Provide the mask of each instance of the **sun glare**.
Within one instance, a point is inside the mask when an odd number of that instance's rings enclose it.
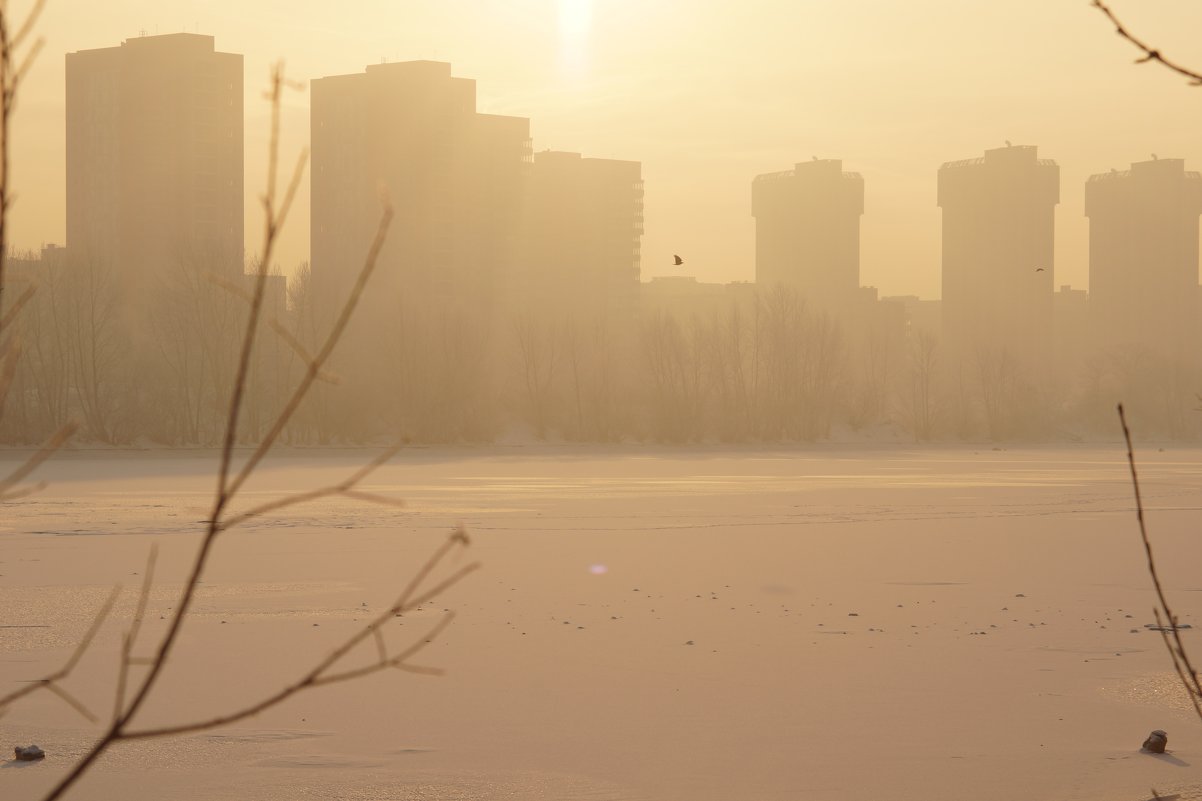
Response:
[[[559,0],[559,17],[560,33],[566,43],[578,41],[587,35],[591,26],[593,5],[593,0]]]
[[[588,41],[592,22],[593,0],[558,0],[560,40],[559,45],[559,68],[561,78],[571,80],[581,77],[587,70],[587,60]]]

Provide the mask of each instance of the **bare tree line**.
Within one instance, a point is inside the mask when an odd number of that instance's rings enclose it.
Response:
[[[929,441],[1059,441],[1106,436],[1112,398],[1125,397],[1147,436],[1192,440],[1202,433],[1202,416],[1195,412],[1202,366],[1195,360],[1129,345],[1103,352],[1049,354],[1037,362],[998,342],[953,348],[921,328],[898,334],[886,326],[848,321],[809,306],[795,291],[777,286],[701,314],[650,310],[634,319],[527,309],[488,321],[448,306],[373,298],[376,306],[347,330],[347,343],[282,431],[283,443],[295,445],[490,442],[509,436],[580,442],[806,442],[841,436]],[[114,445],[218,446],[224,433],[225,401],[232,386],[241,329],[249,312],[247,278],[221,275],[202,259],[187,259],[157,275],[143,313],[130,325],[117,300],[110,268],[90,264],[40,265],[36,290],[12,325],[23,356],[8,361],[8,397],[0,427],[0,443],[35,445],[77,419],[77,441]],[[268,330],[248,368],[239,443],[256,443],[267,433],[269,416],[303,374],[331,319],[304,265],[283,293],[281,276],[272,278],[263,318]]]

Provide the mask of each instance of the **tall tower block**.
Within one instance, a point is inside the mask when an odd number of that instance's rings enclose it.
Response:
[[[1054,273],[1054,213],[1059,200],[1059,167],[1054,161],[1038,158],[1035,146],[1010,146],[985,151],[984,157],[946,163],[938,171],[938,204],[942,210],[942,299],[945,342],[963,358],[976,358],[986,349],[1003,351],[1031,366],[1039,366],[1051,350]]]
[[[792,170],[756,176],[752,188],[752,206],[756,224],[756,282],[764,288],[779,284],[795,288],[807,299],[826,309],[843,309],[853,302],[859,287],[860,253],[860,221],[864,208],[864,181],[858,173],[843,172],[841,160],[825,159],[799,163]]]

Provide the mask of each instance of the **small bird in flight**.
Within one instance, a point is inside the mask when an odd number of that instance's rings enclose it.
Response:
[[[684,262],[682,258],[678,255],[674,254],[673,259],[674,257],[674,266],[681,266]]]
[[[1040,267],[1035,269],[1036,272],[1041,272],[1045,271],[1045,268]]]

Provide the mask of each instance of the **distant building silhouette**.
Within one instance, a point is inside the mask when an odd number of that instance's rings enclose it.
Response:
[[[1090,222],[1090,284],[1091,326],[1095,339],[1101,346],[1143,345],[1164,353],[1197,350],[1196,334],[1199,282],[1199,216],[1202,212],[1202,174],[1186,171],[1183,159],[1157,159],[1132,164],[1130,170],[1092,175],[1085,187],[1085,212]]]
[[[698,320],[703,322],[713,318],[725,319],[732,311],[737,309],[745,313],[750,311],[755,299],[756,285],[750,282],[711,283],[700,282],[693,276],[672,275],[653,277],[641,286],[641,313],[649,319],[660,313],[671,315],[683,322]]]
[[[915,295],[905,295],[903,296],[887,296],[879,298],[882,304],[898,304],[904,309],[902,313],[906,332],[911,336],[924,335],[938,341],[941,335],[942,323],[941,300],[923,299]]]
[[[527,237],[510,303],[515,308],[536,308],[630,318],[637,312],[643,227],[643,185],[640,162],[585,158],[577,153],[546,151],[535,154],[529,180],[526,209]]]
[[[396,216],[369,292],[386,305],[403,298],[423,306],[452,304],[462,311],[482,311],[490,307],[500,286],[510,280],[520,246],[524,180],[532,159],[528,119],[477,113],[475,80],[452,77],[450,63],[416,61],[370,65],[364,73],[325,77],[311,82],[311,258],[314,283],[320,293],[335,302],[342,298],[358,272],[380,217],[380,188],[388,189]]]
[[[864,209],[864,183],[859,173],[843,172],[841,160],[825,159],[798,163],[793,170],[756,176],[752,189],[752,208],[756,223],[756,283],[766,289],[777,283],[793,287],[809,300],[826,308],[841,309],[852,303],[859,288],[860,254],[860,219]]]
[[[183,259],[205,264],[206,270],[242,273],[244,238],[243,125],[243,56],[215,51],[214,37],[182,33],[129,39],[115,47],[66,54],[66,238],[72,259],[88,259],[111,269],[123,293],[144,292],[154,281],[154,274]]]
[[[988,349],[1001,348],[1029,365],[1044,364],[1052,330],[1054,239],[1054,212],[1059,200],[1059,168],[1054,161],[1038,158],[1036,146],[1010,146],[985,151],[984,157],[946,163],[938,171],[938,204],[942,210],[942,299],[944,340],[963,357],[973,357]]]

